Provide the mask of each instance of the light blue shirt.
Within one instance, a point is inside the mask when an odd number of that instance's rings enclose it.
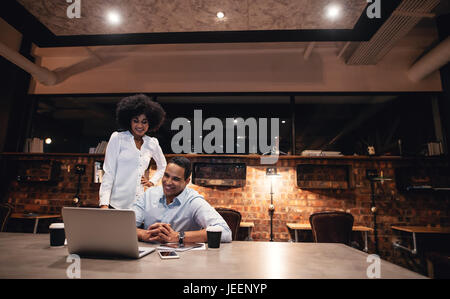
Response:
[[[170,224],[175,231],[196,231],[204,229],[210,226],[218,226],[222,227],[221,242],[232,242],[232,234],[230,228],[221,216],[198,192],[190,188],[186,188],[168,205],[163,191],[162,186],[159,186],[150,188],[137,200],[132,208],[136,215],[136,226],[140,227],[143,222],[146,229],[151,225],[158,222]]]

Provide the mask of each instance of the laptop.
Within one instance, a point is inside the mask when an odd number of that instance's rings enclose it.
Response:
[[[140,258],[154,251],[156,248],[139,247],[136,226],[135,213],[131,210],[102,209],[96,208],[81,208],[63,207],[62,213],[69,254],[76,254],[86,257],[98,257],[115,258],[119,257],[128,258]]]

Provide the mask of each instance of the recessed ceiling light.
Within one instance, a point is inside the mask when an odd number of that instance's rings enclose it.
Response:
[[[108,22],[113,25],[117,25],[121,23],[121,18],[120,14],[115,11],[110,11],[109,13],[108,11],[107,18]]]
[[[225,15],[223,12],[218,12],[217,14],[217,18],[222,19],[226,16]]]
[[[341,8],[339,5],[335,4],[330,4],[332,5],[327,6],[326,11],[326,15],[329,19],[334,20],[338,18],[341,14]]]

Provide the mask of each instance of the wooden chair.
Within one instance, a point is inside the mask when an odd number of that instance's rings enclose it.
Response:
[[[354,218],[351,214],[343,212],[337,211],[326,211],[312,214],[309,219],[311,225],[313,236],[314,241],[320,243],[342,243],[350,246]]]
[[[450,279],[450,252],[445,253],[441,252],[430,252],[426,254],[426,258],[428,274],[429,278],[440,279]]]
[[[223,217],[225,221],[228,225],[229,226],[232,233],[232,239],[233,241],[237,239],[237,237],[239,230],[241,219],[242,218],[240,212],[232,209],[224,208],[216,208],[216,211]]]
[[[2,233],[5,229],[9,218],[13,210],[13,208],[10,204],[6,203],[0,203],[0,230]]]

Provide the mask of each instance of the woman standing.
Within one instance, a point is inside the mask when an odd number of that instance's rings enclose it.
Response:
[[[144,187],[150,187],[156,185],[163,175],[167,164],[164,156],[157,139],[147,136],[146,133],[152,131],[156,131],[161,125],[165,117],[165,112],[161,106],[146,96],[141,94],[124,98],[117,105],[116,113],[118,124],[125,130],[120,132],[114,132],[111,136],[107,146],[103,168],[104,174],[99,194],[100,200],[99,204],[101,208],[130,209],[136,199],[144,193]],[[156,161],[157,170],[151,179],[146,178],[144,174],[152,158]]]

